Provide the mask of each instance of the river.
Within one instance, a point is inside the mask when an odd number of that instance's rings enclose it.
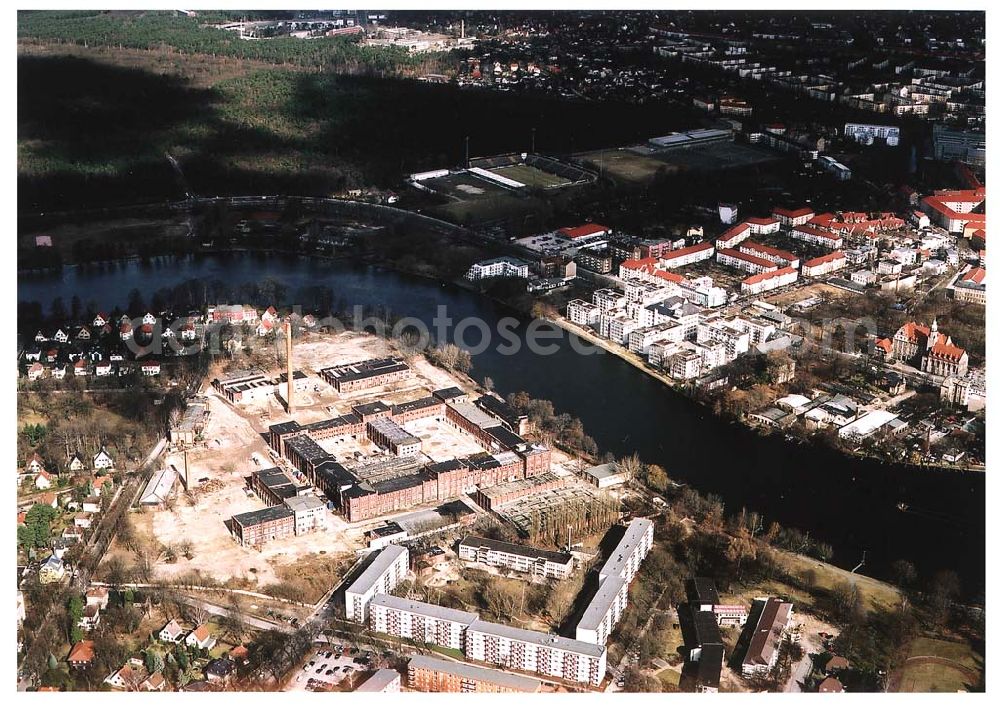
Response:
[[[601,449],[621,456],[636,452],[643,460],[661,464],[673,479],[690,483],[701,492],[719,494],[730,514],[744,506],[786,526],[796,527],[835,547],[834,563],[850,569],[867,553],[863,573],[885,577],[892,560],[906,558],[915,564],[924,580],[939,569],[953,569],[961,575],[965,593],[974,595],[985,586],[985,475],[858,460],[816,445],[790,443],[780,436],[761,437],[746,428],[717,419],[691,401],[602,350],[592,355],[579,354],[563,339],[554,354],[539,355],[524,347],[514,354],[500,354],[496,336],[493,345],[473,357],[473,376],[480,381],[488,375],[502,394],[520,390],[553,402],[556,410],[577,416]],[[294,304],[298,288],[317,285],[330,286],[341,303],[383,306],[390,314],[415,317],[429,324],[442,304],[454,320],[477,316],[494,329],[500,318],[517,315],[499,304],[460,288],[372,267],[297,256],[233,253],[227,254],[123,262],[109,266],[67,267],[57,274],[19,275],[18,300],[48,304],[59,295],[68,306],[73,295],[104,310],[126,306],[131,289],[147,293],[193,279],[238,285],[270,278],[288,286],[287,304]],[[910,505],[905,512],[896,507],[901,500]],[[523,338],[524,324],[513,330]]]

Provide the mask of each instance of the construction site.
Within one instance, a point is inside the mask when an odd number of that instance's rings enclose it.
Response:
[[[403,357],[385,341],[366,334],[347,333],[336,335],[304,333],[300,339],[282,341],[282,366],[265,372],[234,368],[212,372],[194,404],[200,425],[196,434],[177,438],[166,454],[163,468],[174,473],[158,477],[164,488],[134,519],[151,549],[184,547],[191,553],[156,561],[156,574],[164,579],[202,572],[224,582],[240,579],[250,587],[281,583],[298,558],[353,556],[371,542],[371,530],[392,521],[410,539],[490,520],[510,526],[516,534],[555,543],[563,509],[586,515],[593,509],[617,509],[617,503],[578,476],[579,462],[518,434],[516,417],[506,412],[513,424],[500,418],[507,404],[497,398],[478,406],[484,395],[468,377],[435,367],[423,357]]]

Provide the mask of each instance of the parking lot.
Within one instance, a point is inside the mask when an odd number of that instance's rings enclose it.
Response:
[[[344,654],[344,650],[351,650],[342,646],[320,648],[307,660],[285,691],[335,691],[337,687],[347,680],[346,689],[352,689],[351,680],[365,671],[365,663],[361,659]]]

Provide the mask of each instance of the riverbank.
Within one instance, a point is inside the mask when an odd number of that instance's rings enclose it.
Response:
[[[680,394],[694,400],[689,394],[690,388],[681,385],[665,374],[649,367],[645,360],[626,348],[599,336],[592,332],[562,317],[556,318],[548,317],[546,320],[566,332],[581,338],[628,363],[648,376]],[[985,466],[967,466],[914,463],[905,463],[912,467],[963,473],[985,473]],[[859,459],[899,464],[899,461],[891,461],[879,455],[866,454],[856,450],[836,448],[837,452]],[[761,436],[775,435],[773,431],[749,424],[742,418],[726,419]],[[785,436],[801,443],[813,442],[809,440],[787,432]]]

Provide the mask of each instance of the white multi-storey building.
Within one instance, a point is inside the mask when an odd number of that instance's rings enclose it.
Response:
[[[846,123],[844,129],[844,137],[865,145],[871,145],[877,140],[884,141],[887,146],[899,146],[900,128],[895,126],[871,124]]]
[[[778,265],[771,261],[745,252],[732,249],[721,249],[717,251],[716,258],[717,262],[723,265],[739,269],[747,272],[751,274],[764,273],[774,271],[778,269]]]
[[[797,269],[799,265],[799,258],[794,254],[784,250],[750,241],[746,241],[739,246],[738,251],[772,262],[780,267],[790,266]]]
[[[515,628],[479,620],[468,626],[464,653],[469,659],[511,669],[538,673],[594,686],[600,685],[606,672],[607,653],[606,648],[600,645],[540,632]]]
[[[634,330],[630,333],[628,344],[630,351],[640,354],[647,354],[651,345],[661,342],[679,342],[683,341],[684,328],[678,321],[671,323],[665,323],[653,325]]]
[[[547,578],[561,579],[569,575],[573,568],[573,556],[569,554],[479,537],[467,536],[460,541],[458,548],[459,558],[465,561],[476,562],[500,568],[505,568]]]
[[[741,291],[744,295],[751,294],[756,294],[794,283],[798,278],[798,271],[792,267],[786,267],[773,272],[758,274],[748,277],[741,282]]]
[[[501,277],[506,278],[528,278],[528,264],[522,260],[510,257],[498,257],[474,263],[468,270],[465,277],[469,280],[476,281],[484,279]]]
[[[357,623],[366,623],[368,608],[372,598],[377,594],[388,594],[404,578],[409,568],[409,553],[406,548],[391,544],[374,553],[374,557],[365,569],[345,592],[346,618]]]
[[[627,301],[625,295],[618,291],[607,288],[602,288],[594,291],[592,298],[593,303],[599,308],[602,313],[611,311],[623,307]]]
[[[801,271],[804,277],[818,277],[844,268],[847,264],[846,257],[844,253],[840,251],[835,251],[823,256],[812,259],[803,263]]]
[[[677,268],[711,258],[714,254],[715,248],[712,243],[704,242],[696,245],[667,252],[660,260],[660,267],[666,269]]]
[[[720,318],[710,319],[699,324],[697,330],[696,343],[704,345],[710,342],[722,343],[725,348],[725,362],[730,362],[740,355],[749,351],[750,343],[750,335],[747,329],[742,329],[733,321]]]
[[[467,628],[478,619],[477,614],[378,593],[371,600],[369,612],[371,631],[459,650],[464,648]]]
[[[801,225],[792,228],[790,234],[793,238],[833,250],[838,250],[842,248],[843,244],[843,239],[839,236],[827,231],[808,225]]]
[[[598,324],[600,320],[601,308],[597,305],[589,303],[580,299],[573,299],[567,305],[567,318],[572,322],[576,324],[592,327]]]

